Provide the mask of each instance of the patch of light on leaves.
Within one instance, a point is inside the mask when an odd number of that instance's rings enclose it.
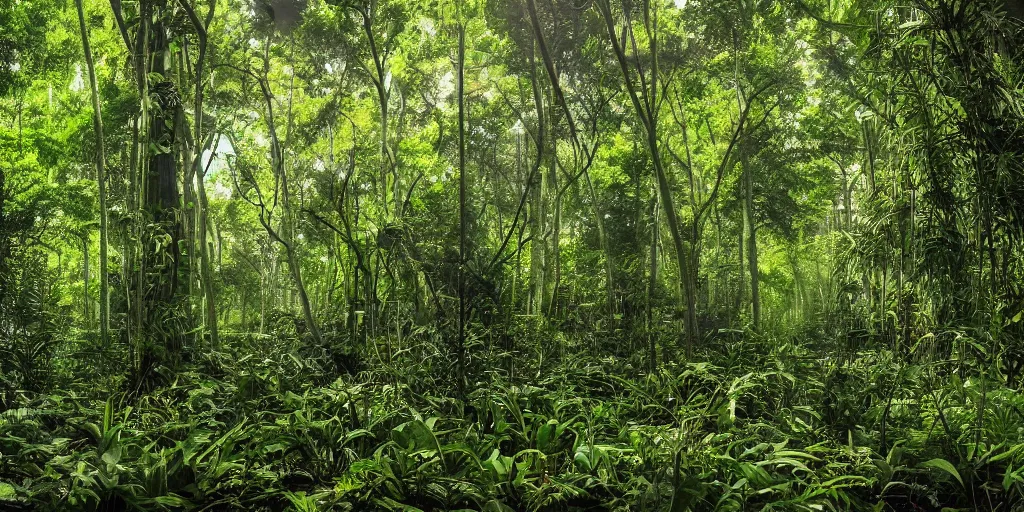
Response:
[[[424,17],[420,19],[418,24],[421,31],[432,37],[436,35],[436,29],[433,20]]]
[[[439,102],[447,102],[450,97],[455,91],[455,78],[453,72],[449,71],[438,81],[436,90],[437,92],[437,98]]]
[[[76,64],[76,73],[70,85],[70,90],[74,92],[78,92],[84,89],[84,82],[81,65]]]
[[[232,188],[226,185],[220,181],[216,181],[211,188],[210,191],[211,196],[217,199],[230,199],[232,195]]]

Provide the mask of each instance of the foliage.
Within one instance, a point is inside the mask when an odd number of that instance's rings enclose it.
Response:
[[[1024,274],[1024,108],[1021,7],[992,0],[580,1],[243,0],[0,0],[0,510],[670,510],[1024,510]]]

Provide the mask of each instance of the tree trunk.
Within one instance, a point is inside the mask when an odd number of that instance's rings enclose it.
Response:
[[[543,315],[545,291],[546,240],[545,231],[546,207],[545,203],[548,177],[546,172],[537,172],[532,177],[539,181],[532,189],[530,220],[531,253],[530,264],[530,302],[529,313],[538,316]],[[541,166],[544,158],[544,147],[546,140],[546,113],[540,90],[540,85],[537,78],[534,54],[531,51],[530,62],[532,84],[538,119],[538,139],[537,143],[536,166]]]
[[[261,287],[260,288],[260,304],[259,331],[261,335],[265,333],[266,315],[267,308],[268,284],[267,274],[265,271],[261,271],[260,280]]]
[[[604,223],[603,215],[595,188],[588,172],[584,172],[584,176],[594,211],[600,247],[605,256],[606,290],[606,307],[609,318],[613,318],[616,313],[616,296],[614,274],[614,263],[608,238]]]
[[[465,120],[465,92],[464,87],[465,75],[465,25],[460,23],[458,27],[458,54],[457,71],[458,117],[459,127],[458,132],[459,142],[459,235],[460,239],[458,277],[458,288],[459,306],[457,360],[457,385],[460,395],[464,394],[465,366],[466,316],[467,310],[465,280],[465,268],[467,257],[467,203]]]
[[[271,150],[271,163],[273,171],[279,181],[282,213],[281,225],[278,230],[273,227],[266,213],[266,205],[260,203],[261,212],[260,218],[262,225],[272,239],[283,247],[289,271],[293,279],[300,304],[308,329],[316,344],[322,344],[321,332],[313,314],[308,295],[303,281],[295,243],[294,230],[294,212],[292,207],[287,169],[285,163],[285,148],[277,133],[273,107],[274,97],[268,82],[264,79],[259,83],[267,109],[268,130],[270,134]],[[264,71],[269,70],[269,39],[264,57]],[[294,83],[294,71],[293,69],[289,89],[289,98],[293,95]],[[288,124],[291,128],[291,99],[289,99]]]
[[[655,190],[656,196],[653,203],[650,221],[651,231],[650,257],[649,264],[650,269],[648,286],[646,296],[646,324],[648,335],[650,368],[652,372],[657,366],[656,339],[654,331],[653,303],[657,287],[659,265],[658,258],[658,250],[660,239],[659,199]]]
[[[91,50],[83,7],[83,0],[76,0],[76,4],[84,53],[88,70],[93,110],[93,120],[94,136],[96,140],[96,152],[95,156],[97,173],[99,204],[100,229],[99,252],[100,294],[99,303],[100,341],[106,347],[109,343],[109,290],[107,270],[108,246],[105,161],[104,142],[100,99],[94,61]]]
[[[90,271],[90,256],[89,249],[90,241],[87,233],[82,239],[83,257],[83,319],[86,326],[91,326],[93,318],[92,317],[91,300],[89,291]]]
[[[393,179],[393,185],[394,217],[398,218],[401,208],[400,186],[396,169],[396,156],[388,138],[389,114],[389,95],[388,87],[387,52],[381,52],[377,45],[377,40],[373,32],[373,15],[372,6],[361,12],[363,31],[367,38],[370,52],[374,66],[373,70],[368,70],[377,94],[380,110],[381,178],[381,189],[382,205],[387,212],[388,204],[388,186],[389,176]]]
[[[753,197],[753,174],[749,164],[749,153],[750,145],[748,140],[740,140],[740,157],[742,169],[743,194],[742,211],[744,228],[746,232],[747,254],[750,277],[751,318],[753,332],[761,332],[761,309],[759,289],[759,273]],[[746,98],[741,86],[742,82],[741,70],[743,66],[740,56],[738,35],[734,30],[733,35],[734,50],[736,54],[734,69],[737,103],[740,112],[745,112],[748,107]]]
[[[169,29],[165,24],[168,0],[157,0],[151,3],[143,3],[141,19],[149,38],[141,44],[148,45],[148,73],[140,73],[140,93],[144,104],[153,103],[152,107],[146,108],[146,134],[141,141],[143,154],[148,154],[146,169],[143,175],[144,205],[154,225],[158,226],[159,234],[150,233],[145,243],[158,245],[158,251],[144,251],[141,255],[140,278],[136,285],[141,296],[137,303],[140,315],[138,342],[141,346],[138,373],[140,381],[149,379],[152,371],[156,366],[175,361],[180,351],[183,333],[192,330],[187,326],[183,328],[167,328],[167,322],[179,316],[181,294],[178,286],[181,257],[179,246],[182,236],[177,159],[174,150],[178,129],[180,102],[174,83],[169,78],[172,60]],[[152,339],[145,339],[147,332]]]
[[[548,316],[557,319],[559,302],[558,297],[560,293],[561,277],[560,233],[561,229],[562,216],[561,212],[562,206],[561,195],[555,195],[554,204],[553,223],[551,233],[552,233],[551,254],[554,262],[548,266],[552,269],[552,276],[550,282],[551,290],[549,295]],[[557,184],[554,188],[558,189]]]
[[[559,82],[559,76],[542,31],[534,0],[527,0],[527,7],[538,48],[541,53],[554,94],[556,102],[562,106],[575,151],[588,153],[579,139],[573,115],[567,104]],[[605,255],[606,287],[607,314],[613,318],[615,311],[615,301],[613,263],[602,215],[596,192],[589,174],[589,167],[597,150],[596,144],[588,155],[588,161],[583,169],[582,174],[586,181],[594,213],[601,248]],[[560,264],[560,251],[557,240],[558,236],[556,231],[555,239],[556,263],[556,275]],[[556,219],[560,219],[560,203],[556,203]],[[553,154],[558,149],[552,144]],[[555,292],[558,288],[558,280],[556,279]],[[559,228],[559,222],[556,221],[556,230]]]
[[[743,214],[743,221],[739,224],[737,250],[738,286],[734,309],[735,317],[742,326],[744,312],[746,301],[747,290],[745,247],[746,216]],[[745,204],[743,176],[741,176],[741,182],[737,189],[737,198],[741,204]]]
[[[626,84],[630,99],[645,131],[645,138],[654,168],[663,209],[673,242],[683,292],[680,298],[680,309],[685,308],[685,342],[689,355],[697,338],[695,303],[695,291],[686,277],[690,271],[687,251],[672,195],[671,188],[660,151],[658,140],[658,115],[657,108],[658,102],[657,95],[660,90],[656,19],[650,11],[650,2],[643,2],[645,19],[654,20],[648,27],[648,37],[651,60],[651,67],[648,90],[639,87],[639,93],[643,94],[644,102],[638,94],[638,88],[632,81],[632,73],[625,53],[618,40],[610,7],[608,0],[598,0],[597,5],[604,19],[610,40]],[[632,31],[628,18],[623,30]]]
[[[750,274],[752,325],[754,332],[761,332],[761,308],[759,290],[759,273],[756,231],[756,224],[754,216],[753,191],[753,182],[752,171],[749,167],[745,149],[743,153],[744,193],[744,199],[743,208],[744,220],[747,230],[747,252]]]
[[[197,177],[199,216],[198,222],[201,265],[202,290],[205,298],[205,314],[210,337],[210,344],[213,350],[218,350],[220,346],[218,327],[218,322],[216,314],[216,298],[213,284],[212,255],[211,245],[208,241],[209,226],[208,211],[209,207],[208,198],[205,187],[205,172],[201,171]]]
[[[652,128],[648,136],[648,141],[655,163],[655,169],[659,185],[659,193],[673,240],[679,272],[679,277],[683,285],[683,298],[685,310],[685,339],[687,354],[691,354],[697,336],[696,327],[696,302],[695,291],[689,278],[690,268],[688,260],[688,251],[682,237],[682,232],[672,198],[670,186],[663,166],[658,147],[657,139]]]
[[[249,294],[247,290],[242,292],[240,316],[239,321],[239,328],[240,332],[247,333],[248,329],[249,303]]]
[[[211,230],[208,215],[209,204],[205,186],[206,169],[202,164],[202,158],[206,144],[203,143],[203,112],[205,79],[204,74],[208,38],[207,29],[214,16],[217,2],[213,0],[210,5],[205,23],[198,18],[192,6],[185,2],[180,4],[185,10],[196,32],[198,40],[198,54],[195,67],[195,89],[194,93],[192,147],[195,153],[192,157],[192,174],[196,177],[198,202],[197,223],[202,293],[204,297],[206,325],[210,336],[210,346],[216,351],[219,347],[218,320],[216,312],[216,300],[213,279],[212,251],[207,237]],[[209,138],[209,148],[212,160],[220,135]]]

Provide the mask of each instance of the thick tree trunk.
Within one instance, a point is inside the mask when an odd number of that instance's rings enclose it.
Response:
[[[174,84],[169,78],[172,61],[169,29],[165,24],[168,0],[143,3],[142,16],[143,33],[149,35],[135,47],[148,47],[148,55],[141,64],[149,63],[148,73],[139,73],[140,94],[144,104],[153,103],[152,107],[144,107],[146,122],[145,136],[140,138],[142,149],[140,165],[145,165],[142,182],[144,208],[161,233],[143,234],[147,245],[155,244],[160,250],[148,250],[141,253],[140,277],[136,285],[140,298],[135,302],[140,318],[137,342],[140,346],[138,373],[139,382],[150,380],[152,370],[157,366],[174,362],[179,355],[183,334],[191,328],[168,328],[168,321],[177,317],[180,308],[179,271],[181,260],[180,242],[182,238],[177,156],[174,150],[179,120],[180,98]]]

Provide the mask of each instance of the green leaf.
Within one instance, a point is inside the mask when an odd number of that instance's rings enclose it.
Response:
[[[1024,315],[1024,310],[1021,310],[1013,316],[1011,320],[1008,324],[1017,323],[1019,323]]]
[[[492,500],[487,502],[483,508],[483,512],[513,512],[513,509],[504,503],[498,500]]]
[[[162,505],[181,508],[189,508],[193,506],[193,504],[184,498],[175,494],[170,494],[154,498],[154,501]]]
[[[8,500],[12,500],[16,499],[16,490],[14,486],[8,483],[4,482],[0,482],[0,501]]]
[[[1011,488],[1015,479],[1020,478],[1015,476],[1012,467],[1008,467],[1004,475],[1002,483],[1003,487],[1005,491],[1010,491]]]
[[[111,448],[106,451],[101,457],[102,460],[109,465],[112,466],[116,465],[119,461],[121,457],[122,452],[120,444],[114,444]]]
[[[576,452],[574,458],[574,462],[578,469],[588,472],[592,470],[592,466],[588,451],[585,450],[586,446],[581,446]]]
[[[693,507],[706,493],[706,486],[693,476],[687,476],[680,479],[673,493],[671,505],[669,510],[672,512],[683,512],[694,509]]]
[[[490,470],[495,480],[503,480],[505,479],[512,464],[512,457],[502,456],[499,449],[494,449],[489,458],[482,463],[484,467]]]
[[[558,423],[556,419],[551,419],[544,425],[540,427],[537,433],[537,448],[543,450],[548,447],[549,443],[555,438],[555,434]]]
[[[964,487],[964,483],[962,478],[957,469],[948,461],[939,458],[935,458],[919,464],[922,467],[939,469],[951,475]]]

